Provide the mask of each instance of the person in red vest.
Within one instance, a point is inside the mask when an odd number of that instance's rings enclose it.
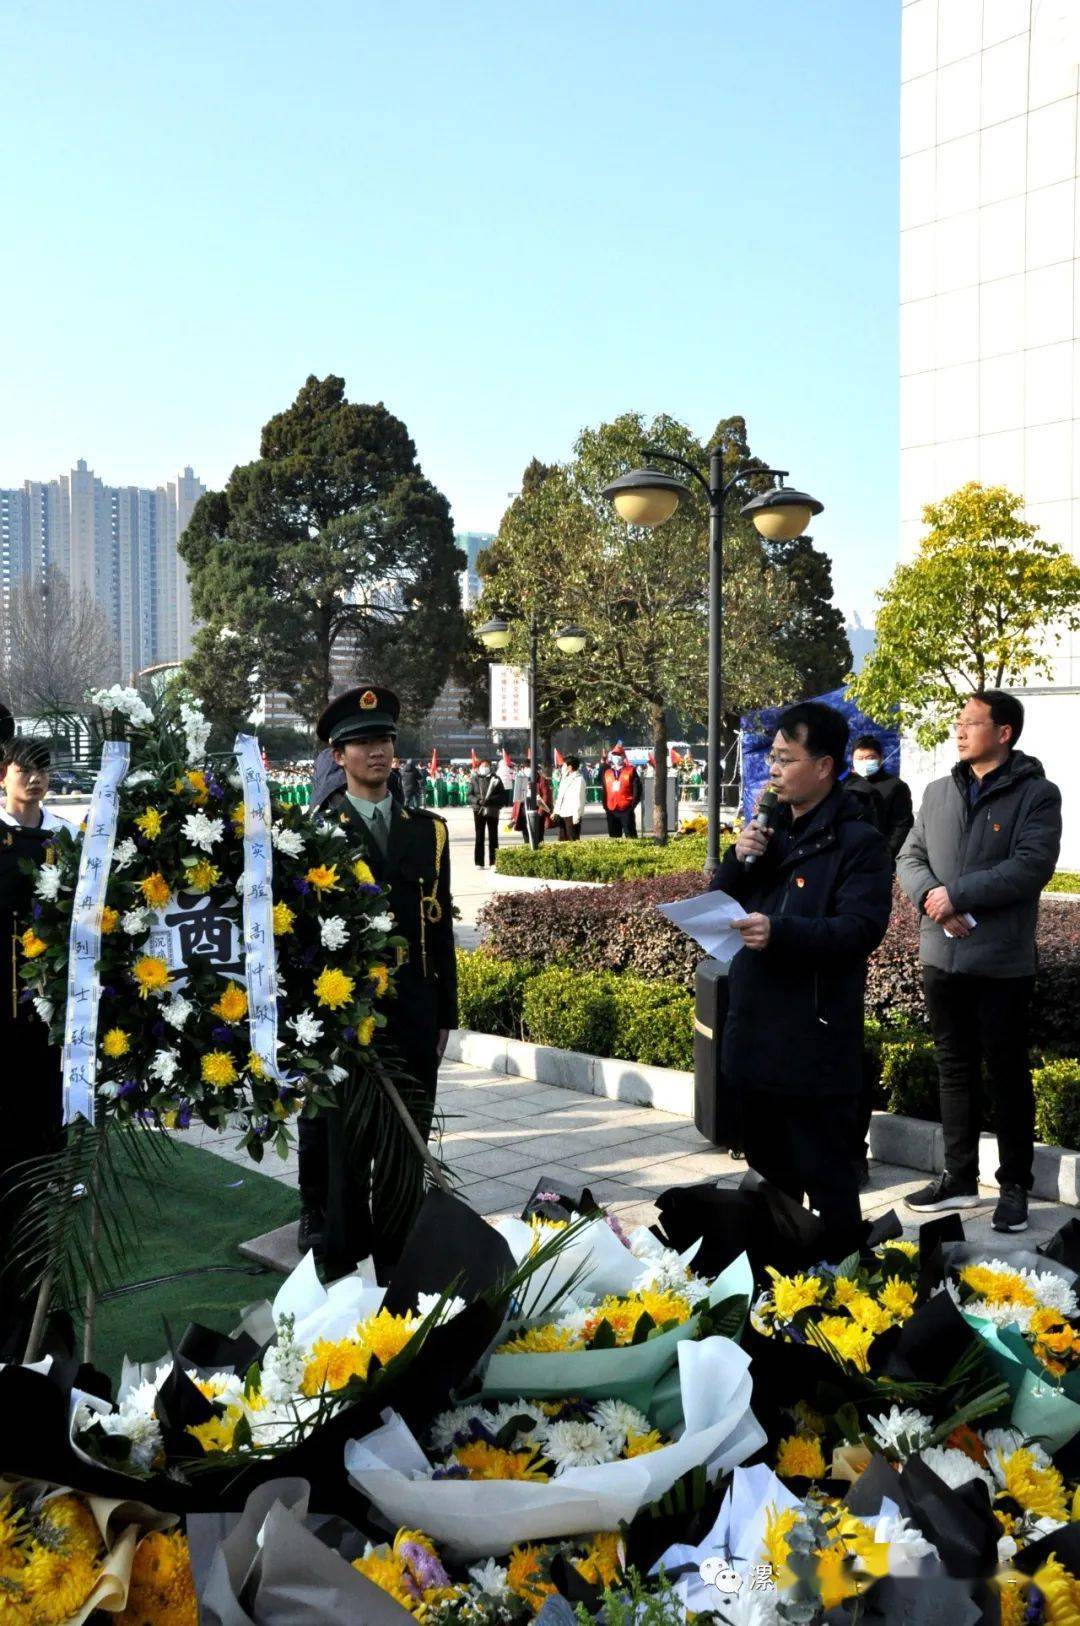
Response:
[[[607,765],[603,771],[602,780],[604,807],[610,815],[611,834],[616,836],[637,837],[636,810],[642,796],[641,781],[636,769],[627,760],[621,745],[616,745],[609,754]]]

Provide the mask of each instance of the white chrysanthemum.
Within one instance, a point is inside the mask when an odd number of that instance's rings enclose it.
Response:
[[[148,912],[141,908],[132,908],[123,913],[120,920],[120,925],[123,932],[134,937],[143,935],[149,930],[149,919]]]
[[[446,1411],[438,1415],[431,1424],[428,1433],[431,1449],[434,1454],[446,1453],[454,1443],[457,1436],[466,1432],[474,1417],[487,1415],[480,1407],[462,1407]]]
[[[349,930],[347,922],[341,916],[331,916],[320,920],[320,936],[322,945],[326,950],[334,951],[342,949],[347,943],[349,939]]]
[[[301,1012],[294,1018],[289,1019],[287,1025],[292,1028],[296,1035],[297,1043],[303,1047],[309,1047],[320,1039],[324,1030],[323,1022],[316,1017],[309,1009]]]
[[[904,1459],[928,1444],[934,1428],[932,1419],[913,1408],[901,1408],[893,1405],[888,1412],[868,1419],[875,1442],[880,1450]]]
[[[571,1467],[600,1465],[612,1461],[616,1455],[610,1439],[603,1429],[593,1422],[564,1421],[549,1424],[544,1435],[544,1453],[556,1466],[556,1476],[563,1470]]]
[[[1064,1317],[1075,1318],[1080,1312],[1080,1308],[1075,1291],[1065,1280],[1053,1272],[1045,1271],[1041,1272],[1023,1271],[1027,1283],[1037,1295],[1042,1306],[1054,1309]]]
[[[287,856],[297,858],[303,854],[304,848],[304,841],[302,835],[295,831],[287,829],[278,823],[272,827],[271,837],[273,847]]]
[[[495,1433],[500,1432],[511,1419],[529,1419],[528,1436],[538,1441],[544,1437],[551,1421],[542,1410],[538,1401],[520,1398],[500,1403],[488,1419],[487,1426]],[[519,1443],[522,1438],[526,1437],[524,1433],[519,1436]]]
[[[329,827],[327,833],[331,839],[343,840],[347,840],[346,831],[336,824]]]
[[[144,784],[153,782],[154,778],[153,773],[146,769],[139,769],[127,775],[123,783],[124,790],[138,787]]]
[[[965,1313],[980,1318],[998,1327],[1015,1325],[1023,1332],[1027,1332],[1036,1307],[1028,1305],[991,1303],[985,1300],[972,1300],[963,1306]]]
[[[592,1412],[593,1420],[608,1436],[615,1450],[621,1454],[629,1434],[648,1434],[652,1426],[647,1417],[636,1408],[623,1401],[615,1399],[605,1399],[595,1405]]]
[[[195,812],[186,816],[181,827],[183,836],[195,847],[208,853],[212,850],[213,846],[224,837],[224,821],[220,818],[214,819],[201,812]]]
[[[781,1595],[774,1586],[749,1590],[746,1580],[737,1593],[725,1595],[712,1587],[707,1595],[710,1618],[717,1622],[717,1626],[780,1626],[779,1600]]]
[[[160,1425],[152,1414],[142,1411],[99,1413],[82,1403],[77,1407],[74,1424],[77,1433],[97,1424],[109,1437],[127,1439],[130,1448],[129,1466],[139,1472],[150,1473],[162,1448]]]
[[[555,1324],[560,1328],[575,1333],[580,1333],[584,1330],[586,1323],[594,1316],[594,1309],[586,1306],[576,1306],[567,1309],[557,1317]]]
[[[181,1066],[176,1051],[161,1049],[156,1052],[148,1068],[149,1075],[159,1081],[164,1085],[169,1085]]]
[[[36,896],[46,901],[54,901],[59,894],[61,877],[59,866],[47,862],[38,869],[35,879],[34,891]]]
[[[926,1465],[953,1490],[973,1480],[983,1480],[992,1498],[997,1491],[991,1474],[963,1452],[954,1448],[929,1446],[922,1449],[919,1455]]]
[[[205,754],[206,746],[212,726],[205,718],[199,708],[188,703],[182,703],[180,709],[185,738],[188,764],[192,764],[201,760]]]
[[[161,1006],[161,1014],[165,1021],[178,1030],[182,1029],[195,1008],[192,1003],[181,995],[177,994]]]
[[[441,1325],[458,1315],[466,1307],[463,1299],[457,1296],[452,1296],[444,1305],[437,1324]],[[421,1318],[425,1318],[434,1311],[439,1302],[440,1295],[429,1293],[419,1293],[417,1299],[417,1310]]]
[[[386,933],[394,932],[395,924],[392,916],[388,913],[380,913],[369,917],[368,926],[370,930]]]
[[[665,1248],[660,1254],[647,1259],[640,1274],[633,1283],[635,1289],[650,1288],[662,1293],[671,1292],[685,1292],[691,1284],[697,1285],[690,1271],[684,1264],[675,1250]]]
[[[347,1070],[337,1064],[333,1064],[326,1069],[326,1076],[329,1082],[335,1085],[344,1082],[348,1075]]]
[[[890,1547],[888,1573],[896,1576],[916,1574],[922,1558],[938,1557],[936,1547],[924,1537],[923,1533],[906,1518],[897,1513],[891,1514],[880,1513],[876,1518],[862,1518],[861,1522],[873,1532],[875,1544]]]
[[[487,1558],[481,1563],[471,1566],[468,1571],[470,1578],[484,1595],[500,1603],[509,1602],[508,1569],[502,1566],[493,1558]]]
[[[1006,1469],[1009,1460],[1017,1450],[1023,1449],[1030,1453],[1036,1466],[1041,1469],[1052,1467],[1051,1459],[1042,1446],[1033,1440],[1027,1440],[1017,1429],[988,1430],[982,1439],[986,1449],[990,1471],[999,1490],[1006,1486]]]
[[[112,866],[116,871],[121,871],[136,860],[138,853],[138,847],[133,839],[127,838],[119,843],[114,850]]]
[[[52,1022],[54,1014],[54,1002],[43,996],[34,996],[32,1002],[34,1010],[40,1019],[47,1024]]]
[[[87,697],[91,704],[99,706],[101,710],[107,714],[118,711],[129,719],[135,726],[146,727],[153,723],[153,713],[135,690],[115,684],[109,689],[99,689],[90,691]]]

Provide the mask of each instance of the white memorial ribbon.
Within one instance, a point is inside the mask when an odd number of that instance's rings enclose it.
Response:
[[[258,1056],[269,1078],[280,1078],[277,1062],[277,967],[273,928],[272,859],[272,818],[269,788],[257,740],[254,736],[238,735],[233,748],[242,779],[244,806],[243,936],[251,1050]]]
[[[127,742],[111,741],[104,743],[101,766],[95,783],[82,846],[70,928],[67,993],[63,1055],[63,1122],[67,1124],[80,1116],[94,1124],[100,982],[97,965],[100,953],[102,913],[114,849],[118,815],[119,788],[128,770],[130,749]]]

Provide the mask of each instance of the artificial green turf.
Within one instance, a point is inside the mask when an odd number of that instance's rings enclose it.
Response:
[[[296,1191],[262,1173],[252,1164],[239,1165],[209,1152],[180,1143],[149,1191],[134,1182],[129,1193],[135,1223],[124,1222],[130,1245],[116,1282],[131,1283],[197,1266],[219,1264],[243,1267],[255,1274],[215,1273],[186,1277],[102,1301],[95,1322],[95,1365],[117,1379],[125,1352],[135,1360],[152,1360],[167,1351],[164,1316],[178,1338],[190,1320],[227,1332],[232,1330],[246,1304],[273,1297],[282,1277],[240,1257],[238,1243],[298,1218],[299,1203]]]

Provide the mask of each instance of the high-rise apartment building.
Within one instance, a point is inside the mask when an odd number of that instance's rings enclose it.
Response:
[[[481,582],[477,567],[478,555],[495,539],[492,533],[455,533],[455,541],[458,547],[465,551],[467,556],[467,565],[461,579],[463,608],[468,609],[475,607],[481,593]]]
[[[124,681],[146,666],[187,657],[192,637],[190,592],[185,568],[177,553],[177,543],[204,488],[189,466],[172,482],[154,489],[106,486],[81,458],[69,473],[49,482],[26,481],[21,488],[0,491],[0,596],[6,611],[14,583],[23,576],[39,581],[50,567],[66,575],[73,592],[90,591],[105,613],[116,647],[115,677]]]
[[[1080,553],[1080,0],[905,0],[902,15],[900,157],[901,552],[909,558],[923,532],[922,508],[971,480],[1004,485],[1024,496],[1027,516],[1047,538]],[[1053,682],[1023,693],[1029,719],[1023,745],[1044,758],[1050,775],[1064,784],[1069,772],[1059,745],[1075,731],[1080,691],[1080,636],[1065,637],[1053,653]],[[1079,779],[1066,797],[1069,862],[1080,862]],[[946,750],[927,762],[911,752],[910,765],[916,780],[944,770],[952,754]]]

